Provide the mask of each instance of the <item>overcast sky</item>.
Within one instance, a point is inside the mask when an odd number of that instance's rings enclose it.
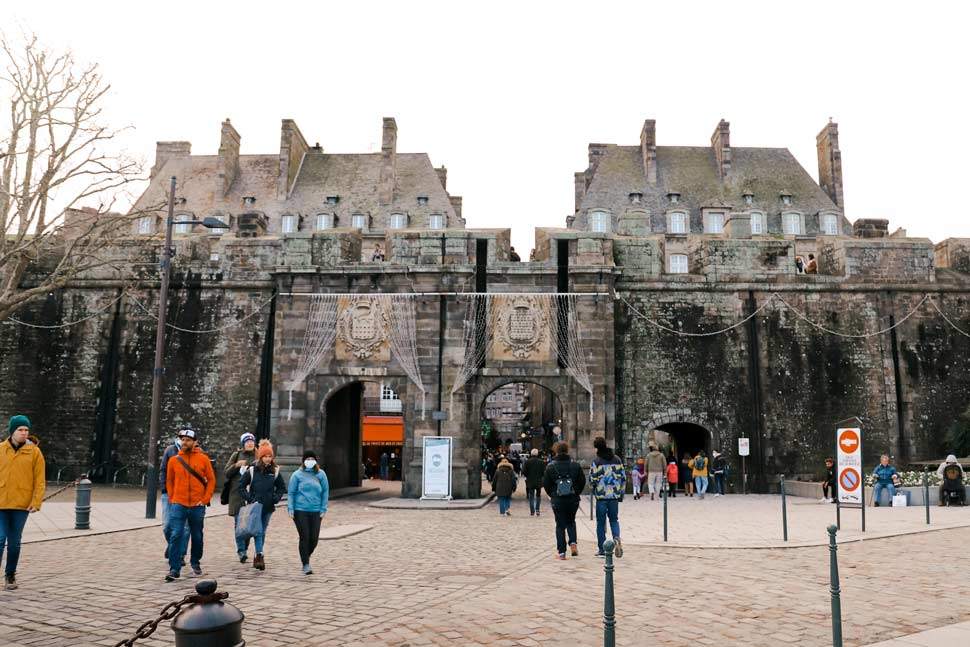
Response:
[[[970,237],[969,206],[962,200],[970,171],[968,112],[969,10],[960,2],[801,2],[708,2],[567,3],[563,2],[354,2],[328,3],[169,1],[164,3],[66,2],[3,3],[0,20],[8,34],[18,24],[37,33],[51,48],[71,48],[79,59],[99,63],[113,88],[109,106],[112,121],[136,126],[127,144],[151,163],[156,140],[189,139],[197,155],[217,152],[220,121],[228,116],[241,134],[243,154],[278,152],[280,118],[295,118],[307,140],[333,153],[379,151],[381,116],[397,117],[400,152],[428,152],[434,165],[447,165],[449,192],[464,196],[463,212],[469,227],[513,227],[513,244],[523,251],[532,248],[534,226],[562,226],[573,209],[573,172],[586,168],[588,142],[636,145],[644,118],[656,118],[658,145],[706,145],[719,118],[730,120],[732,145],[788,147],[813,177],[817,176],[815,136],[830,116],[839,122],[847,217],[889,218],[890,226],[938,241],[951,236]]]

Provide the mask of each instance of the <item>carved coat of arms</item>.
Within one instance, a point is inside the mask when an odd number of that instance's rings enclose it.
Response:
[[[352,354],[359,359],[366,359],[372,356],[381,346],[388,337],[389,317],[377,299],[365,298],[356,298],[348,304],[339,317],[337,323],[337,333],[338,337]]]
[[[527,359],[534,355],[547,340],[549,333],[549,316],[545,303],[532,296],[520,296],[509,299],[499,311],[495,324],[495,338],[505,351],[520,359]]]

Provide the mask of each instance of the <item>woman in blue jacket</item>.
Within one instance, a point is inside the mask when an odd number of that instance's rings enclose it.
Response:
[[[328,508],[329,486],[326,474],[318,465],[315,453],[309,450],[303,453],[303,465],[290,477],[287,502],[288,513],[294,521],[299,535],[299,550],[304,575],[312,574],[309,560],[318,543],[321,521]]]

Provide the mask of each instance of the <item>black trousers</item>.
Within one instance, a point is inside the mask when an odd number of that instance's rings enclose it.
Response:
[[[293,517],[299,536],[299,551],[302,564],[308,564],[311,556],[315,549],[318,543],[321,524],[321,518],[319,514],[314,512],[295,511]]]
[[[836,495],[834,483],[824,482],[823,485],[823,497],[826,498],[834,498]]]
[[[578,501],[559,501],[552,504],[556,526],[556,531],[557,553],[564,554],[567,550],[567,534],[569,544],[573,544],[577,542],[576,516],[579,504]]]

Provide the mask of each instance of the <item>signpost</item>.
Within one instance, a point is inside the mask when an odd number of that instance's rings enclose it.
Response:
[[[746,473],[745,458],[750,455],[750,438],[742,437],[738,439],[738,453],[741,458],[742,464],[742,493],[746,495]]]
[[[424,436],[423,441],[422,482],[422,500],[452,500],[452,489],[451,472],[453,444],[453,438],[445,436]]]
[[[859,507],[862,512],[862,531],[865,532],[865,506],[862,458],[862,434],[860,422],[856,417],[838,424],[836,432],[837,458],[836,486],[837,492],[837,516],[839,528],[841,524],[841,507],[850,508]]]

